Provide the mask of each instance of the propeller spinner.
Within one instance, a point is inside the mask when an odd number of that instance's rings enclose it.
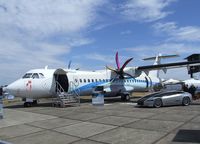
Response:
[[[133,77],[133,76],[125,72],[124,73],[124,69],[127,65],[133,58],[128,58],[130,59],[126,60],[122,67],[120,69],[120,65],[118,56],[118,52],[117,51],[115,58],[116,63],[117,67],[117,69],[114,69],[110,67],[106,66],[106,68],[114,72],[118,75],[119,75],[120,80],[121,79],[124,79],[124,76],[127,75],[131,77]]]

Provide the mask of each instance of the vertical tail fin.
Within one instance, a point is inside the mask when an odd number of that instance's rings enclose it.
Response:
[[[153,65],[156,65],[161,64],[161,59],[164,59],[177,57],[180,55],[175,54],[177,55],[163,55],[159,53],[157,56],[153,57],[151,57],[143,59],[143,60],[147,61],[148,60],[155,60]],[[159,70],[153,70],[149,72],[149,76],[156,77],[160,78],[159,77]]]

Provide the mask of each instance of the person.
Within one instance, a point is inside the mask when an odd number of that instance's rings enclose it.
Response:
[[[196,99],[195,95],[196,89],[196,87],[192,84],[189,89],[188,91],[192,96],[193,99]]]
[[[182,88],[184,92],[189,92],[189,90],[188,85],[184,84],[183,83],[183,88]]]
[[[0,119],[3,119],[3,89],[4,88],[0,87]]]
[[[0,87],[0,96],[4,95],[3,94],[3,89],[4,88]]]

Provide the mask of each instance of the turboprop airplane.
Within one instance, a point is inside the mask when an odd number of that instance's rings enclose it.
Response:
[[[165,73],[167,69],[176,68],[186,66],[191,66],[200,65],[200,61],[183,62],[160,64],[160,60],[163,58],[169,58],[175,56],[163,56],[159,55],[155,57],[152,57],[145,60],[149,60],[156,59],[153,65],[134,67],[127,67],[127,65],[133,58],[128,59],[120,68],[119,60],[117,51],[115,58],[117,68],[115,69],[108,67],[104,70],[90,71],[85,71],[69,69],[49,69],[46,67],[43,69],[33,69],[25,73],[25,75],[21,78],[8,85],[5,90],[11,94],[17,97],[21,97],[25,101],[24,106],[29,106],[37,102],[38,99],[43,98],[50,98],[55,97],[61,93],[69,93],[73,91],[77,92],[81,96],[88,95],[92,95],[94,89],[100,86],[104,87],[103,88],[104,94],[105,97],[114,96],[121,96],[121,100],[130,100],[130,93],[137,91],[146,91],[160,86],[161,80],[158,75],[159,70],[163,70]]]

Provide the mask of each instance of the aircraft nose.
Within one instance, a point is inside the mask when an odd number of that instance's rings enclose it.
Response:
[[[3,92],[7,92],[7,86],[5,87],[3,87]]]
[[[10,84],[6,87],[5,86],[5,91],[12,95],[16,95],[16,93],[18,89],[19,86],[18,85],[16,82],[14,82]]]

